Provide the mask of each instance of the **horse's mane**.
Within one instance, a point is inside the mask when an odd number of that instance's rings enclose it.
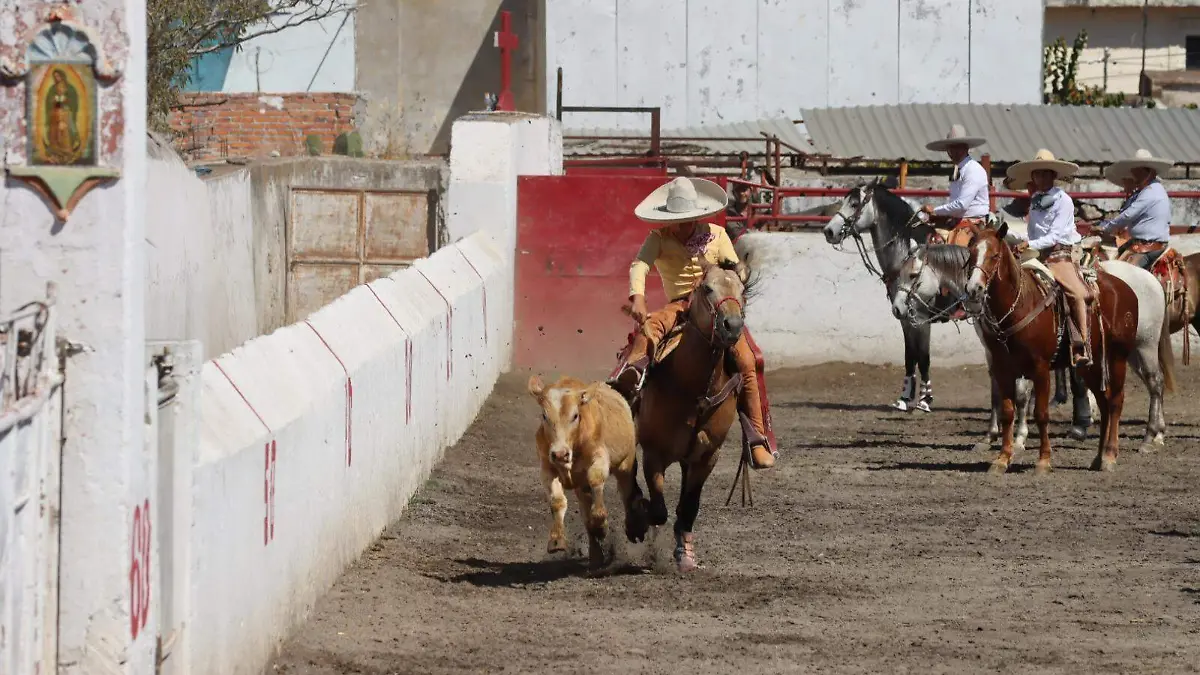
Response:
[[[894,228],[903,228],[913,216],[914,210],[910,204],[900,197],[891,192],[887,187],[880,183],[875,186],[873,193],[877,206],[888,219]]]
[[[970,256],[968,248],[957,245],[943,244],[939,245],[930,245],[925,248],[923,259],[927,267],[932,268],[940,278],[961,287],[965,286],[967,279],[966,267]]]
[[[747,270],[747,279],[743,284],[743,306],[747,305],[757,296],[760,291],[759,287],[760,275],[751,267],[749,259],[742,261],[741,265]],[[737,272],[739,263],[733,261],[728,259],[722,259],[716,264],[719,268],[726,271]]]

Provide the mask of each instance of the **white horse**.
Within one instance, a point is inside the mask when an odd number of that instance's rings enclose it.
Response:
[[[1151,452],[1164,447],[1166,426],[1163,410],[1164,391],[1170,383],[1170,364],[1173,358],[1169,340],[1160,341],[1166,309],[1166,301],[1160,284],[1149,271],[1122,261],[1111,260],[1099,263],[1103,270],[1127,283],[1138,298],[1138,326],[1135,351],[1129,362],[1150,392],[1150,405],[1146,432],[1140,452]],[[953,297],[961,297],[967,282],[967,249],[960,246],[932,246],[917,251],[904,263],[893,300],[893,313],[918,323],[929,315],[944,286]],[[1019,424],[1014,434],[1014,443],[1022,449],[1028,434],[1027,418],[1033,382],[1018,379],[1015,405]],[[976,444],[976,450],[986,449],[999,438],[997,393],[993,391],[992,418],[987,441]],[[1086,424],[1081,428],[1079,410],[1083,398],[1077,397],[1072,437],[1086,437]],[[1095,400],[1088,392],[1092,419],[1098,417]],[[976,323],[976,331],[982,340],[981,327]],[[998,224],[990,217],[988,227]]]

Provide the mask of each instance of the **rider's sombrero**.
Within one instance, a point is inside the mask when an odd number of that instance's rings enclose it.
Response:
[[[1056,172],[1056,181],[1066,181],[1074,177],[1079,168],[1078,164],[1056,159],[1049,150],[1043,148],[1038,150],[1033,159],[1014,163],[1006,170],[1006,176],[1011,185],[1023,186],[1030,181],[1032,173],[1038,170],[1050,170]]]
[[[926,144],[926,148],[932,151],[944,151],[949,147],[955,145],[964,145],[970,148],[976,147],[985,144],[987,140],[982,137],[967,136],[964,125],[959,124],[953,124],[946,136],[946,137],[932,141]]]
[[[728,200],[728,195],[722,187],[713,181],[698,178],[678,177],[656,189],[635,208],[635,216],[644,221],[657,224],[668,224],[695,220],[718,213],[726,207]]]
[[[1118,184],[1125,178],[1129,177],[1132,169],[1137,168],[1146,168],[1154,170],[1158,174],[1162,174],[1174,166],[1174,162],[1168,159],[1155,157],[1147,150],[1139,148],[1133,158],[1118,161],[1105,168],[1103,173],[1105,178],[1111,182]]]

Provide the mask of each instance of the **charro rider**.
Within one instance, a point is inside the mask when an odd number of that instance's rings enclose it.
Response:
[[[702,179],[679,177],[650,193],[634,210],[637,217],[656,226],[647,237],[630,267],[630,296],[633,318],[641,324],[641,330],[636,332],[623,366],[609,383],[629,400],[635,396],[649,362],[649,356],[687,309],[691,291],[702,275],[701,259],[713,264],[726,260],[737,263],[738,257],[724,229],[701,220],[724,210],[728,199],[724,189],[714,182]],[[732,349],[733,355],[743,379],[738,406],[749,419],[756,434],[749,440],[752,467],[759,469],[773,467],[777,454],[767,439],[755,365],[755,358],[744,333]],[[669,303],[651,314],[647,310],[645,294],[646,277],[652,264],[659,272]]]
[[[989,212],[989,189],[987,173],[980,163],[970,156],[969,150],[986,143],[985,138],[968,136],[962,124],[953,124],[946,137],[927,143],[926,148],[933,151],[944,151],[955,165],[949,188],[949,201],[936,207],[927,204],[922,207],[923,212],[933,217],[932,222],[947,243],[964,244],[966,237],[959,241],[955,231],[960,225],[981,224]]]
[[[1069,195],[1054,183],[1058,180],[1070,180],[1079,169],[1076,164],[1056,159],[1049,150],[1039,148],[1034,159],[1012,164],[1006,173],[1012,184],[1021,185],[1032,182],[1036,189],[1031,198],[1029,217],[1027,247],[1039,252],[1042,259],[1071,300],[1080,338],[1073,342],[1072,349],[1075,366],[1087,366],[1091,360],[1087,306],[1094,302],[1092,292],[1082,278],[1078,265],[1081,256],[1080,235],[1076,228],[1073,201]]]
[[[1110,181],[1131,190],[1118,215],[1112,219],[1099,222],[1095,229],[1108,232],[1128,228],[1131,239],[1119,251],[1117,258],[1148,269],[1166,249],[1169,243],[1171,210],[1169,198],[1164,187],[1158,179],[1158,174],[1167,170],[1174,164],[1171,160],[1154,157],[1146,149],[1138,149],[1133,158],[1116,162],[1106,168],[1104,175]]]

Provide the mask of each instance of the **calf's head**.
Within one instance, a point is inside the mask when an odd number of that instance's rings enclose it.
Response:
[[[534,374],[529,380],[528,389],[541,408],[541,433],[548,444],[549,461],[569,471],[575,459],[574,452],[581,440],[595,434],[595,426],[586,408],[595,395],[595,385],[589,386],[580,381],[565,377],[549,386],[544,385],[540,377]]]

